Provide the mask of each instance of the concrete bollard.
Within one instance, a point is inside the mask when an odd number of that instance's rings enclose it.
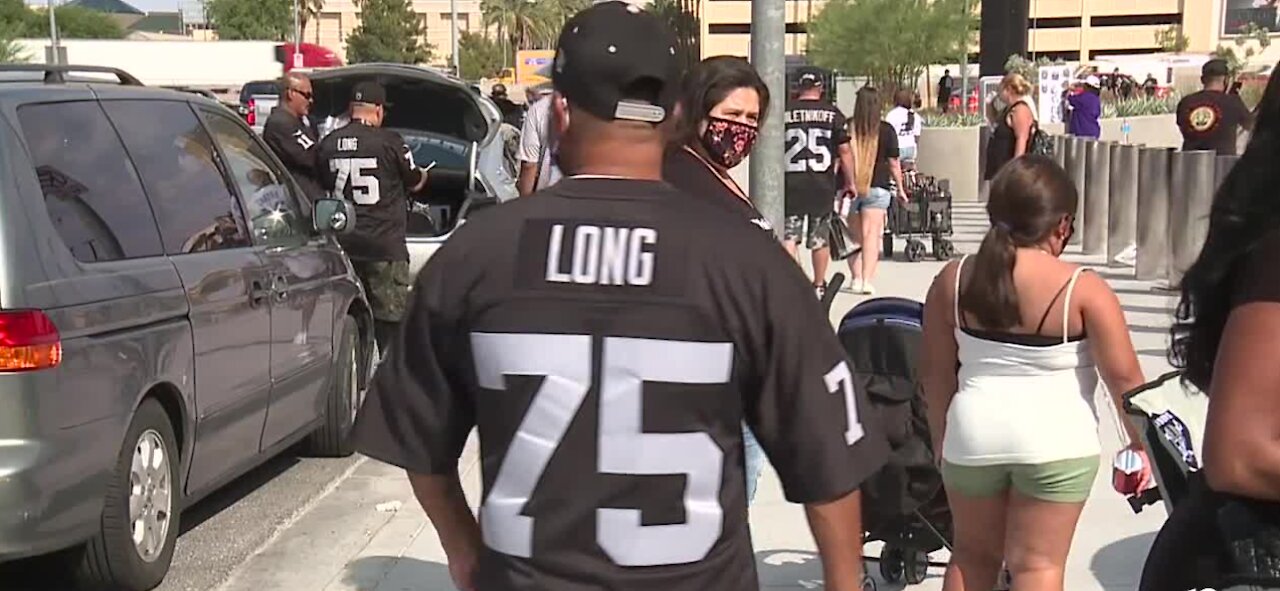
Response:
[[[1059,166],[1065,168],[1066,136],[1059,135],[1057,136],[1053,136],[1053,144],[1054,148],[1053,159]]]
[[[1110,158],[1112,142],[1093,141],[1088,143],[1086,150],[1087,169],[1084,200],[1084,222],[1077,221],[1077,225],[1083,230],[1083,253],[1091,255],[1104,254],[1107,250],[1107,239],[1110,180]]]
[[[979,180],[979,201],[984,203],[988,200],[989,184],[989,180],[985,178],[987,163],[987,155],[989,143],[992,135],[992,129],[987,125],[982,125],[979,129],[978,171],[977,176]]]
[[[1175,152],[1171,160],[1170,193],[1171,200],[1170,215],[1170,255],[1167,276],[1169,286],[1175,289],[1179,286],[1183,275],[1198,256],[1207,233],[1209,213],[1215,186],[1216,168],[1216,153],[1209,151]]]
[[[1222,185],[1228,175],[1239,160],[1239,156],[1233,155],[1217,155],[1215,165],[1215,177],[1214,188],[1215,194]]]
[[[1140,150],[1136,224],[1138,249],[1135,267],[1135,277],[1140,280],[1149,281],[1165,278],[1168,269],[1169,251],[1169,236],[1171,161],[1173,150],[1169,148],[1144,148]]]
[[[1108,261],[1112,261],[1126,249],[1135,243],[1138,199],[1139,171],[1139,159],[1140,147],[1131,145],[1112,145],[1110,154],[1109,199],[1106,252]]]
[[[1064,154],[1065,169],[1075,185],[1079,196],[1076,217],[1078,227],[1083,223],[1084,213],[1086,170],[1086,140],[1078,137],[1065,137],[1066,148]],[[1075,232],[1068,244],[1077,245],[1082,242],[1082,232]]]

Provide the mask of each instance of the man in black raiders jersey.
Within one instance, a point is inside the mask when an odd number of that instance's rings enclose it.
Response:
[[[291,71],[284,76],[280,86],[282,90],[279,106],[272,111],[265,124],[262,134],[263,140],[281,161],[299,184],[310,202],[323,196],[320,179],[319,162],[317,156],[317,131],[308,117],[313,101],[313,89],[309,78],[303,72]]]
[[[823,99],[824,87],[821,76],[815,72],[803,72],[798,81],[799,92],[796,99],[788,102],[785,114],[786,143],[785,210],[784,242],[789,253],[796,256],[800,244],[811,250],[814,273],[813,282],[820,295],[825,287],[826,274],[831,258],[829,246],[829,216],[833,215],[837,196],[836,169],[837,159],[844,177],[843,189],[854,194],[853,154],[849,144],[851,138],[846,127],[847,119],[837,107]]]
[[[440,538],[458,588],[491,591],[747,591],[759,588],[747,519],[741,420],[748,422],[775,466],[789,500],[804,504],[822,559],[827,590],[862,589],[860,483],[884,464],[889,449],[879,426],[860,419],[870,408],[855,384],[843,351],[801,272],[771,237],[704,199],[695,199],[662,182],[666,121],[677,99],[679,66],[674,37],[659,19],[625,2],[603,2],[576,14],[563,28],[553,68],[553,120],[560,134],[560,160],[569,176],[543,192],[479,213],[455,232],[419,275],[402,331],[377,373],[354,428],[359,451],[403,468]],[[473,426],[478,427],[483,487],[478,523],[469,509],[458,476],[458,458]]]
[[[319,146],[319,156],[323,172],[322,185],[334,198],[352,201],[356,208],[356,227],[352,233],[342,238],[342,244],[364,286],[375,321],[375,335],[379,348],[384,354],[405,312],[410,284],[409,255],[405,241],[408,209],[408,194],[421,191],[427,183],[427,172],[416,167],[410,149],[398,133],[381,128],[387,104],[385,89],[375,82],[361,82],[355,86],[350,108],[351,123],[327,135]]]

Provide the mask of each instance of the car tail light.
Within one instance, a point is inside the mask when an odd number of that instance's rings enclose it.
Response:
[[[0,372],[30,371],[56,367],[62,361],[62,347],[59,332],[47,315],[37,310],[24,310],[20,311],[0,311]]]
[[[248,125],[253,126],[256,124],[256,101],[253,99],[249,99],[247,106],[246,121]]]

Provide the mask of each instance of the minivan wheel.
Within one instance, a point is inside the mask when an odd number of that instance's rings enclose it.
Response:
[[[148,399],[139,407],[129,428],[105,497],[100,530],[87,544],[81,557],[78,575],[91,587],[138,591],[151,589],[160,584],[169,570],[178,533],[179,479],[179,458],[174,431],[167,414],[156,400]]]
[[[351,455],[354,451],[352,432],[356,415],[363,400],[362,373],[364,365],[361,361],[358,325],[353,317],[345,316],[342,326],[340,348],[334,370],[335,374],[327,400],[324,421],[321,427],[308,438],[307,447],[311,455],[327,457],[343,457]]]

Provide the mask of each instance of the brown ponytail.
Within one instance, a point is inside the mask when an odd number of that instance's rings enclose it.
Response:
[[[991,229],[986,234],[972,263],[971,270],[960,297],[960,307],[972,314],[985,329],[1001,330],[1016,326],[1020,320],[1016,286],[1013,281],[1013,273],[1016,257],[1016,245],[1009,228],[1002,223],[993,223]]]
[[[1065,171],[1049,158],[1031,155],[1018,158],[1005,165],[992,181],[987,209],[991,224],[957,296],[960,308],[974,316],[984,329],[1004,330],[1017,326],[1021,318],[1017,291],[1013,278],[1017,248],[1034,246],[1047,239],[1063,218],[1075,214],[1078,198],[1077,189]]]

